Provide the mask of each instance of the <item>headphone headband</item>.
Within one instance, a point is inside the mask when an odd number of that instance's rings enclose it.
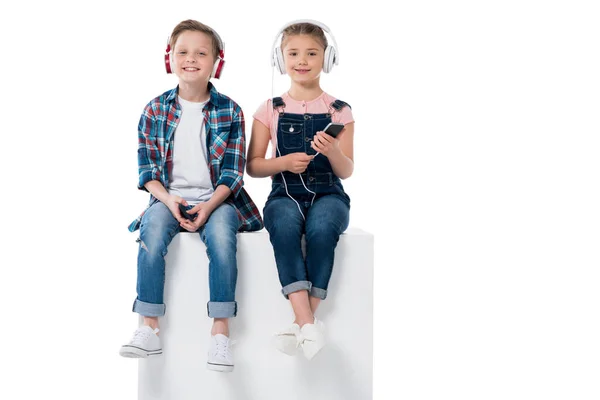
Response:
[[[219,49],[219,57],[221,57],[221,59],[224,55],[224,43],[219,35],[215,30],[210,27],[207,26],[211,31],[216,38],[217,38],[217,42]]]
[[[279,31],[273,43],[271,55],[272,65],[275,66],[275,50],[277,46],[277,42],[285,29],[293,25],[301,23],[306,23],[318,26],[326,33],[329,35],[332,40],[333,44],[332,48],[335,48],[335,55],[334,64],[337,65],[339,64],[339,52],[337,44],[335,38],[328,27],[324,24],[318,21],[309,19],[298,19],[290,22],[284,25]]]

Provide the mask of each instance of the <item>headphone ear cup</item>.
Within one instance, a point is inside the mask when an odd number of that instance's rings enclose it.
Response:
[[[166,53],[164,57],[165,57],[165,63],[166,73],[168,74],[172,73],[171,67],[170,56],[170,45],[167,45],[167,47],[165,51]]]
[[[333,67],[333,66],[335,62],[336,52],[335,47],[328,45],[325,51],[324,55],[323,70],[325,73],[329,73]]]
[[[214,63],[213,70],[212,69],[211,77],[218,79],[221,77],[223,68],[226,61],[220,58]]]
[[[276,47],[274,53],[274,63],[278,70],[282,75],[286,73],[285,68],[285,64],[283,54],[280,47]]]

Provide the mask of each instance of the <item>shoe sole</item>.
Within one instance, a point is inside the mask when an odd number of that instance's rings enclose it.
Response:
[[[126,345],[121,347],[119,353],[122,357],[129,358],[146,358],[154,356],[161,355],[163,350],[161,349],[150,351],[132,346]]]
[[[297,343],[296,335],[292,332],[281,332],[276,334],[272,336],[271,341],[272,345],[280,352],[289,356],[293,356],[297,355],[299,351]]]
[[[279,340],[275,339],[274,341],[273,339],[273,347],[274,347],[280,352],[289,356],[294,356],[298,354],[298,349],[295,342],[295,339],[293,344],[289,343],[283,343]]]
[[[298,350],[296,348],[292,351],[293,350],[283,349],[282,349],[278,347],[275,348],[281,353],[292,357],[297,355],[298,354]]]
[[[217,364],[213,364],[209,362],[207,362],[206,366],[208,370],[210,370],[220,372],[232,372],[235,366],[231,365]]]
[[[308,350],[305,350],[303,346],[303,354],[307,360],[311,360],[314,359],[315,356],[320,353],[324,346],[324,345],[320,347],[316,350],[316,351],[312,349]]]

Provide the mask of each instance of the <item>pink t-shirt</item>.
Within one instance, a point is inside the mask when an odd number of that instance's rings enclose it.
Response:
[[[281,96],[285,104],[285,112],[296,114],[319,114],[331,112],[331,104],[337,99],[324,92],[318,97],[310,101],[300,101],[292,99],[287,92]],[[272,149],[272,157],[275,158],[276,151],[278,111],[273,109],[272,99],[269,99],[260,106],[253,116],[253,118],[262,123],[270,129]],[[339,122],[345,125],[354,121],[350,107],[346,106],[339,111],[335,111],[332,115],[332,122]]]

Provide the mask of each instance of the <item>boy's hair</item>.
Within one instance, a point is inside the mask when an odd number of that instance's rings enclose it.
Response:
[[[214,58],[217,59],[219,55],[220,50],[219,45],[219,40],[215,33],[211,28],[204,24],[198,21],[189,19],[179,23],[174,29],[170,37],[169,43],[171,48],[173,49],[178,38],[184,31],[197,31],[202,32],[206,34],[211,37],[212,43],[212,49]]]
[[[326,49],[328,45],[327,39],[323,31],[319,26],[309,23],[297,23],[290,26],[283,30],[281,45],[282,50],[286,41],[290,36],[303,35],[308,35],[312,37],[323,46],[323,49]]]

